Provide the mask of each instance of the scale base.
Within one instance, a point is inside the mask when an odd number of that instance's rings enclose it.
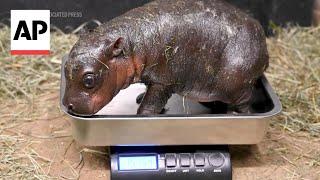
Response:
[[[111,180],[188,180],[210,180],[214,179],[223,180],[232,180],[232,171],[229,150],[228,146],[113,146],[111,149]]]

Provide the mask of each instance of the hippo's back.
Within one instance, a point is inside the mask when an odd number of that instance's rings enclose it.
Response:
[[[204,29],[206,25],[227,25],[237,27],[249,22],[253,22],[257,23],[258,22],[237,8],[223,0],[176,0],[178,1],[170,0],[156,0],[134,9],[110,21],[106,26],[120,26],[123,28],[132,26],[132,24],[143,29],[143,26],[150,28],[150,26],[155,25],[161,26],[162,25],[174,24],[176,26],[174,27],[187,25],[192,26],[202,26]]]
[[[240,30],[246,26],[252,26],[253,23],[256,26],[260,26],[258,22],[237,8],[223,0],[180,0],[176,1],[170,0],[157,0],[134,9],[112,20],[101,27],[102,31],[110,31],[103,34],[112,34],[113,37],[120,36],[125,36],[130,39],[135,46],[139,49],[140,44],[145,50],[151,44],[170,44],[172,37],[178,37],[185,46],[187,41],[210,41],[212,42],[211,46],[215,49],[223,49],[230,38],[236,35]],[[262,28],[258,28],[256,33],[263,33]]]
[[[149,20],[156,20],[160,16],[167,16],[165,15],[175,16],[180,18],[183,17],[189,24],[190,22],[187,17],[195,17],[203,21],[208,20],[215,20],[216,22],[227,23],[232,23],[234,26],[243,24],[247,21],[256,21],[237,8],[223,0],[180,0],[176,1],[170,0],[157,0],[152,2],[148,3],[143,6],[128,12],[123,16],[129,16],[133,18]],[[196,21],[197,23],[202,21]]]

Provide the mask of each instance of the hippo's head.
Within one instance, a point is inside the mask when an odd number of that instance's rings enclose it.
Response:
[[[66,84],[65,93],[62,102],[65,107],[70,113],[83,116],[89,116],[96,113],[112,100],[113,97],[122,89],[127,87],[132,82],[134,74],[134,69],[132,63],[132,58],[125,55],[124,38],[116,38],[116,40],[107,40],[88,36],[79,40],[72,49],[65,64],[64,69]]]

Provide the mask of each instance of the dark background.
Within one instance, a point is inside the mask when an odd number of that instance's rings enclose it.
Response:
[[[12,9],[16,10],[21,9],[49,9],[53,12],[82,12],[82,17],[64,18],[51,18],[51,23],[66,32],[69,32],[82,24],[93,19],[96,19],[102,22],[108,20],[125,12],[130,9],[141,5],[152,0],[1,0],[0,11],[0,21],[6,24],[9,24],[10,16],[10,10]],[[272,22],[278,25],[286,25],[289,23],[294,24],[298,24],[302,26],[309,26],[311,23],[311,11],[314,0],[226,0],[231,3],[232,3],[248,12],[254,17],[259,20],[268,34],[270,33],[269,24]]]

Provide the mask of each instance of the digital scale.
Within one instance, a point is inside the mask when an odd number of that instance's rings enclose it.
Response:
[[[232,179],[232,169],[228,145],[250,145],[259,143],[266,134],[270,118],[282,111],[281,103],[266,79],[263,75],[258,81],[255,87],[250,114],[238,114],[230,113],[228,105],[217,102],[202,104],[174,95],[170,98],[165,108],[164,114],[151,116],[135,115],[139,106],[136,102],[136,97],[145,91],[145,86],[141,84],[134,84],[123,90],[106,106],[93,117],[82,117],[67,113],[65,106],[60,108],[71,117],[72,131],[73,136],[80,144],[88,146],[110,146],[110,162],[111,180],[193,180]],[[61,97],[63,97],[65,84],[64,72],[65,57],[62,64],[61,83]]]
[[[159,146],[161,147],[150,146],[148,147],[111,147],[111,179],[114,180],[167,180],[210,180],[215,179],[228,180],[232,179],[232,174],[230,156],[227,146],[173,146],[167,147]]]

